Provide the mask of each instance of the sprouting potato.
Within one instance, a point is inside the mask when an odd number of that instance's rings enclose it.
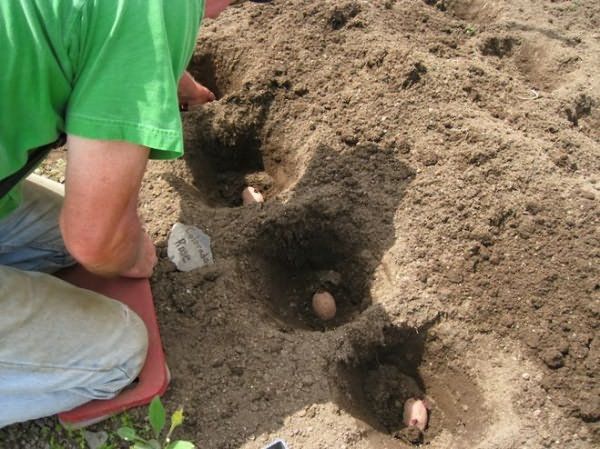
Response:
[[[318,318],[324,321],[330,320],[334,318],[336,314],[336,303],[334,298],[329,292],[325,291],[319,291],[313,295],[312,302],[313,311]]]
[[[403,421],[406,426],[411,427],[416,427],[423,432],[427,426],[428,418],[428,405],[425,401],[418,399],[410,398],[405,402],[404,406]]]
[[[262,194],[252,186],[247,186],[242,192],[242,197],[243,205],[249,205],[259,203],[264,203],[264,198]]]

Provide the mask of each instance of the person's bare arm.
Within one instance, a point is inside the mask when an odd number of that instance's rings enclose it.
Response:
[[[213,19],[217,17],[222,11],[228,7],[231,2],[230,0],[206,0],[205,5],[205,11],[204,16]]]
[[[155,250],[152,241],[142,228],[137,212],[138,195],[149,152],[148,148],[125,142],[105,141],[93,140],[75,136],[68,136],[68,157],[66,179],[66,195],[60,218],[60,226],[66,246],[75,259],[91,272],[106,276],[121,275],[135,277],[149,277],[156,262]]]
[[[216,98],[213,92],[201,84],[197,82],[189,72],[185,71],[178,84],[178,95],[180,106],[183,110],[210,102],[214,101]]]

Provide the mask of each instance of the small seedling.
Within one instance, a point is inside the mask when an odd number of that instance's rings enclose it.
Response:
[[[55,435],[51,435],[50,440],[48,444],[50,449],[65,449],[63,445],[58,441]]]
[[[124,412],[118,416],[120,423],[120,427],[133,427],[134,424],[132,419],[128,412]]]
[[[469,36],[473,36],[476,32],[477,31],[475,27],[471,25],[469,25],[464,29],[465,33]]]
[[[117,434],[124,440],[131,443],[130,449],[195,449],[195,445],[188,441],[179,440],[175,441],[171,441],[171,436],[174,430],[183,423],[184,416],[183,409],[179,408],[172,414],[170,426],[163,443],[161,443],[161,436],[166,424],[166,412],[159,397],[156,395],[150,404],[148,414],[149,421],[153,432],[153,438],[149,439],[145,439],[138,435],[135,429],[125,426],[118,429]]]

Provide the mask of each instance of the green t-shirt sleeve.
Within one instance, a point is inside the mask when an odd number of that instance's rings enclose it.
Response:
[[[67,133],[93,139],[126,141],[152,148],[150,158],[165,159],[177,157],[183,153],[183,136],[177,96],[177,83],[191,57],[204,8],[204,0],[88,0],[76,16],[67,36],[69,51],[75,74],[72,91],[67,105],[65,126]]]

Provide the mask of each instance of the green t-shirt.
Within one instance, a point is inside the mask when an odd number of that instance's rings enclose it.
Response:
[[[0,180],[18,171],[27,161],[29,151],[55,141],[63,133],[94,139],[127,141],[152,148],[150,158],[166,159],[180,156],[184,151],[177,95],[177,83],[191,57],[204,9],[204,0],[0,0]],[[18,206],[21,190],[17,187],[0,199],[0,217],[4,217]]]

